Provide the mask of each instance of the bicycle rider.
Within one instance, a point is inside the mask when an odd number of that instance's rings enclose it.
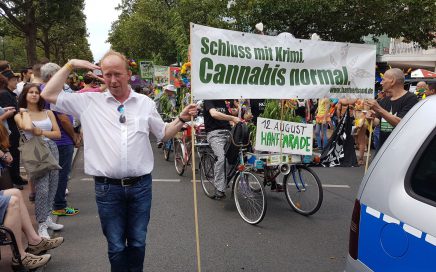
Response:
[[[231,121],[235,124],[241,120],[236,116],[232,115],[231,109],[227,104],[231,103],[225,100],[204,100],[204,123],[207,136],[207,140],[217,159],[214,166],[214,171],[215,199],[219,200],[225,197],[226,182],[225,178],[224,167],[226,162],[225,157],[224,147],[227,141],[228,132],[231,130]]]
[[[177,113],[176,112],[176,102],[177,104],[176,92],[177,90],[174,85],[170,84],[163,86],[163,91],[156,96],[154,100],[156,103],[156,107],[159,113],[161,114],[165,114],[169,115]],[[161,148],[163,144],[162,140],[157,142],[157,148]],[[164,99],[164,95],[165,97],[167,99]]]

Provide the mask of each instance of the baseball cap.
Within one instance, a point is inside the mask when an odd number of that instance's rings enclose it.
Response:
[[[165,86],[164,85],[164,90],[168,90],[171,91],[176,92],[176,90],[174,86],[175,85],[169,84]]]

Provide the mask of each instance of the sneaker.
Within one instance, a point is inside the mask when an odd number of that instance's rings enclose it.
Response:
[[[218,200],[223,199],[226,197],[225,193],[218,190],[216,190],[214,199]]]
[[[62,216],[73,216],[79,213],[79,210],[71,207],[65,207],[67,208],[57,210],[53,210],[52,213],[53,215]]]
[[[46,222],[48,228],[55,231],[63,229],[64,226],[62,224],[58,224],[54,222],[51,216],[48,216]]]
[[[49,262],[51,258],[51,254],[46,254],[39,256],[34,255],[30,253],[26,253],[22,259],[21,258],[21,262],[24,268],[29,270],[38,268],[39,267],[43,266]],[[12,261],[12,266],[14,271],[16,271],[15,267],[16,268],[20,268],[21,264],[20,266],[19,261],[13,258]]]
[[[157,142],[157,148],[161,148],[163,146],[163,142],[162,141],[158,141],[160,142]]]
[[[40,237],[50,239],[50,237],[48,233],[48,227],[46,222],[42,222],[44,223],[40,223],[38,229],[38,234]]]
[[[26,248],[26,252],[36,255],[43,253],[47,251],[58,247],[64,242],[64,238],[62,237],[57,237],[50,239],[42,238],[42,240],[39,244],[35,245],[31,245],[29,244],[27,250]]]
[[[69,190],[70,189],[66,188],[65,193],[66,196],[68,196],[69,192]]]

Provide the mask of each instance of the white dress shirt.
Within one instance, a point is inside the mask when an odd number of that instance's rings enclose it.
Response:
[[[110,92],[100,93],[72,93],[60,92],[55,107],[57,111],[73,115],[80,119],[83,130],[85,165],[85,174],[113,178],[135,177],[150,173],[153,169],[154,163],[153,154],[149,138],[150,131],[159,139],[163,138],[165,131],[165,124],[156,109],[155,103],[147,96],[136,93],[131,90],[128,99],[123,103],[126,123],[119,123],[120,114],[117,109],[122,104],[114,98]]]

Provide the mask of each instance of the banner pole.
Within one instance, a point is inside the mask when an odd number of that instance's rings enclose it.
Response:
[[[280,146],[280,163],[282,163],[282,152],[283,144],[282,144],[283,124],[284,107],[284,101],[286,100],[281,99],[280,102],[281,106],[280,123],[280,138],[279,142]]]
[[[367,155],[365,169],[365,174],[367,171],[369,162],[369,158],[371,153],[370,147],[371,147],[372,134],[373,128],[372,129],[373,124],[373,120],[374,119],[370,120],[369,128],[370,130],[368,143],[367,150]]]
[[[199,235],[198,212],[198,204],[197,200],[196,181],[195,166],[196,168],[195,155],[195,134],[194,119],[191,114],[191,153],[192,163],[191,167],[193,180],[192,185],[193,183],[193,190],[194,212],[195,235],[196,242],[196,246],[197,268],[197,272],[201,272],[201,266],[200,243]],[[195,88],[191,84],[190,104],[193,104],[193,91],[191,91]],[[192,44],[192,31],[190,31],[190,44]],[[191,28],[194,28],[195,24],[191,23]],[[190,50],[188,47],[188,51]]]

